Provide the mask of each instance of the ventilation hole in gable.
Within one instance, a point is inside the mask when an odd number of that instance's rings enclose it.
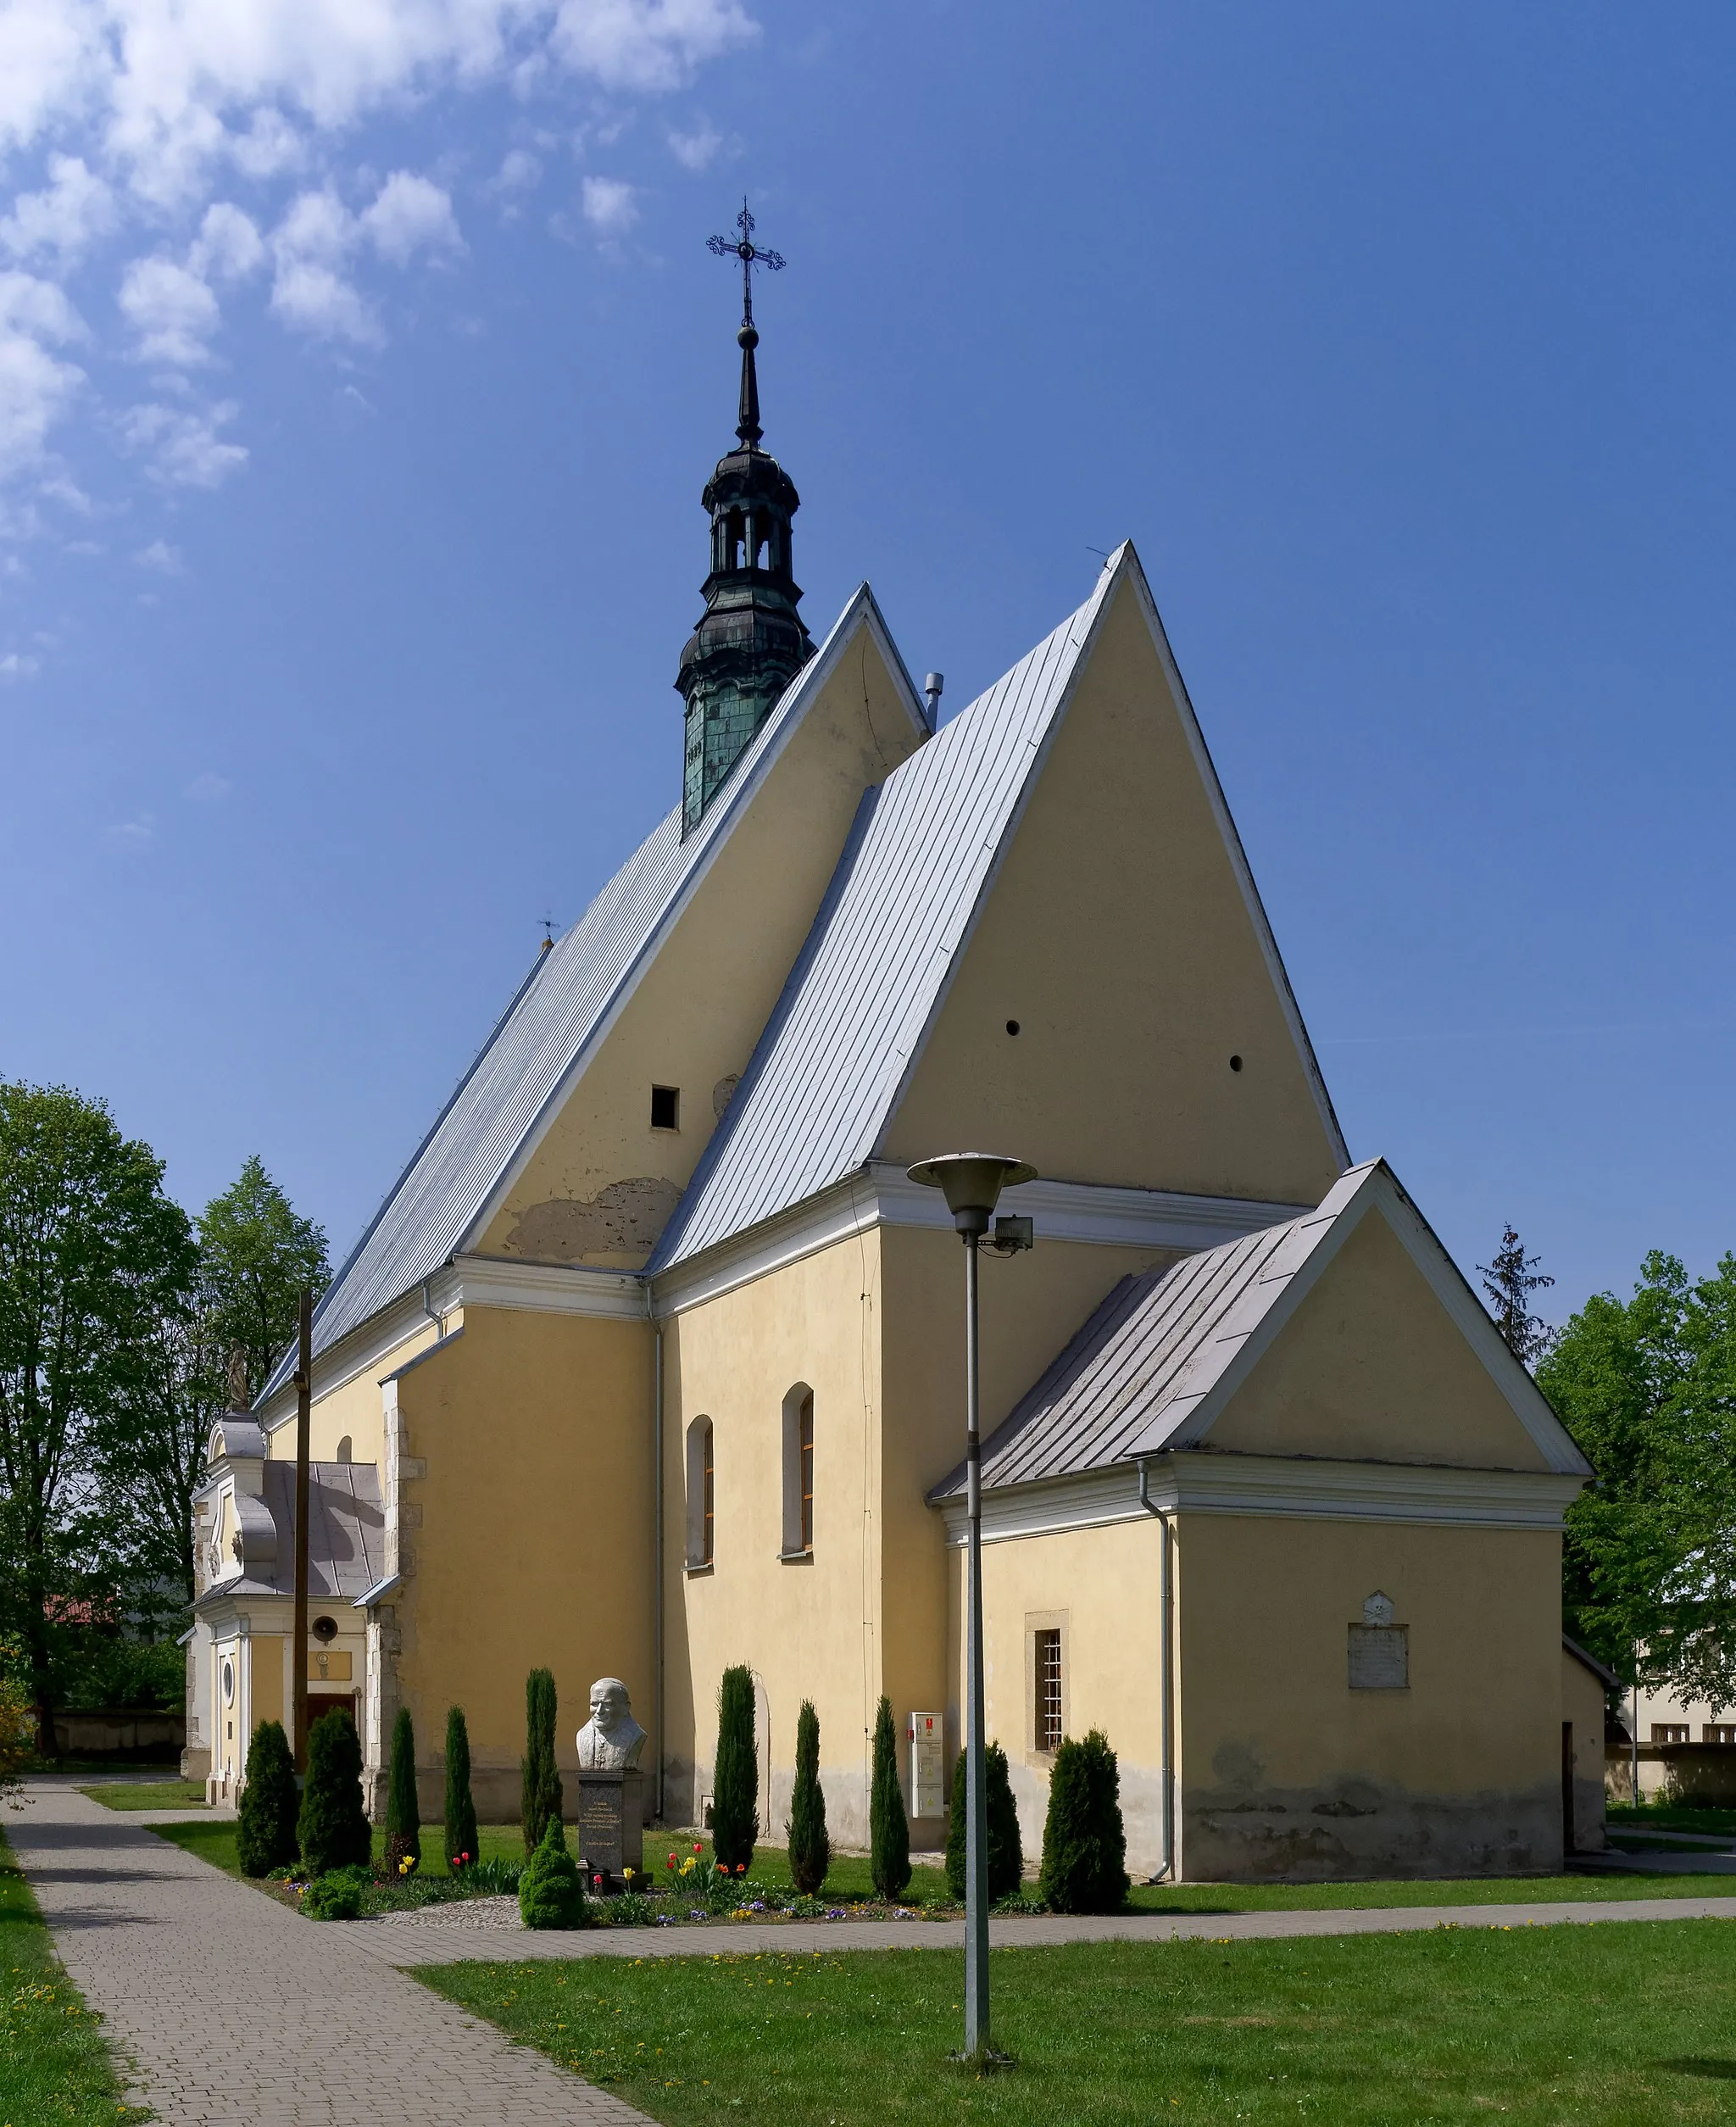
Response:
[[[1008,1019],[1005,1023],[1005,1030],[1009,1036],[1017,1036],[1021,1031],[1021,1022],[1015,1019]]]
[[[1239,1072],[1243,1068],[1243,1057],[1239,1055],[1232,1055],[1229,1060],[1229,1065],[1232,1072]]]

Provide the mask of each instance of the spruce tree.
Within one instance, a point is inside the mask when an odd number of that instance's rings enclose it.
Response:
[[[871,1876],[876,1894],[888,1903],[898,1900],[911,1879],[908,1820],[898,1772],[898,1740],[889,1698],[880,1697],[873,1736],[870,1807]]]
[[[1040,1890],[1051,1911],[1066,1913],[1107,1913],[1121,1910],[1128,1886],[1116,1757],[1101,1731],[1093,1729],[1081,1742],[1064,1739],[1054,1757],[1044,1837]]]
[[[520,1875],[519,1891],[521,1917],[526,1929],[570,1929],[585,1926],[589,1913],[583,1884],[576,1863],[566,1846],[564,1827],[558,1812],[549,1816],[538,1845]]]
[[[744,1664],[726,1668],[721,1679],[718,1702],[718,1738],[714,1778],[712,1832],[714,1851],[718,1863],[732,1872],[751,1864],[760,1827],[757,1813],[759,1776],[755,1730],[755,1697],[752,1673]]]
[[[246,1769],[247,1778],[239,1802],[236,1831],[237,1856],[242,1874],[253,1878],[263,1878],[276,1868],[291,1866],[298,1858],[297,1819],[300,1804],[289,1745],[281,1723],[265,1720],[257,1726],[250,1743]]]
[[[462,1708],[453,1705],[448,1711],[446,1734],[446,1771],[442,1827],[445,1856],[449,1869],[474,1865],[479,1852],[478,1827],[470,1785],[470,1759],[465,1718]]]
[[[813,1896],[821,1889],[829,1868],[831,1852],[823,1792],[819,1779],[819,1722],[812,1701],[804,1701],[799,1710],[796,1735],[795,1773],[791,1815],[786,1826],[791,1878],[798,1893]]]
[[[401,1707],[396,1717],[392,1740],[386,1824],[385,1861],[387,1870],[393,1877],[415,1873],[421,1863],[420,1824],[415,1771],[414,1730],[409,1708]]]
[[[562,1811],[562,1785],[555,1761],[555,1735],[558,1708],[555,1684],[552,1672],[546,1668],[531,1670],[526,1679],[526,1751],[521,1764],[521,1824],[526,1851],[533,1853],[539,1845],[550,1817],[559,1819]]]
[[[346,1714],[332,1712],[312,1723],[308,1740],[308,1766],[298,1825],[300,1855],[311,1876],[349,1865],[368,1867],[371,1859],[371,1831],[362,1805],[360,1743],[354,1725]]]
[[[1018,1814],[1011,1791],[1009,1762],[1003,1747],[991,1740],[985,1748],[988,1894],[991,1902],[1017,1890],[1022,1880],[1023,1857]],[[957,1760],[952,1787],[945,1868],[949,1890],[960,1903],[965,1898],[966,1815],[966,1756],[962,1751]]]

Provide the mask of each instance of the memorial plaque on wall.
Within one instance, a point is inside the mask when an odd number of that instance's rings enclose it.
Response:
[[[1408,1628],[1398,1625],[1352,1625],[1349,1629],[1348,1680],[1351,1690],[1405,1690],[1408,1688]]]

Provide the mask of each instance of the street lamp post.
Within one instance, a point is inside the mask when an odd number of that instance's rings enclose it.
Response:
[[[1004,1155],[955,1154],[936,1157],[908,1169],[911,1181],[941,1189],[965,1249],[967,1524],[965,1725],[966,1813],[965,2058],[982,2061],[989,2049],[989,2018],[984,1668],[981,1558],[981,1495],[978,1272],[980,1244],[995,1223],[991,1244],[1008,1254],[1032,1244],[1029,1220],[993,1218],[1002,1189],[1036,1178],[1034,1167]]]

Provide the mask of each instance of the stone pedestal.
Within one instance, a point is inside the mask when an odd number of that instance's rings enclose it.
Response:
[[[643,1775],[637,1770],[581,1768],[570,1776],[576,1783],[577,1804],[574,1842],[588,1891],[594,1889],[588,1879],[601,1874],[604,1890],[611,1894],[623,1889],[623,1867],[640,1869],[643,1821]]]

